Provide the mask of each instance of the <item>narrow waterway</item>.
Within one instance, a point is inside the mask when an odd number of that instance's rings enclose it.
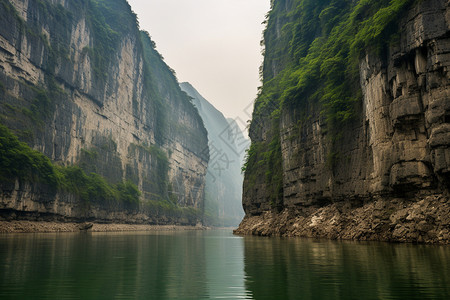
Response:
[[[374,243],[340,242],[323,240],[244,237],[233,236],[230,230],[212,230],[208,231],[176,231],[112,233],[32,234],[0,234],[0,299],[231,299],[450,299],[450,249],[445,246],[434,246]]]

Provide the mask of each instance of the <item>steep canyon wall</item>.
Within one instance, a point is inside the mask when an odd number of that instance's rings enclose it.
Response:
[[[199,111],[208,132],[208,136],[210,152],[210,160],[206,177],[206,189],[205,210],[208,214],[212,224],[218,226],[237,226],[243,217],[242,200],[242,185],[243,179],[241,168],[245,147],[248,146],[248,141],[237,124],[234,120],[229,121],[190,84],[186,82],[180,84],[183,91],[193,98],[193,102]]]
[[[136,17],[125,0],[102,1],[83,0],[79,1],[51,0],[45,1],[17,0],[1,0],[0,5],[0,77],[1,85],[0,122],[10,128],[23,141],[61,165],[78,165],[87,173],[94,172],[104,177],[111,183],[130,181],[141,191],[141,207],[146,203],[168,203],[173,207],[193,208],[201,213],[203,209],[205,178],[208,160],[207,134],[197,110],[185,93],[181,91],[173,72],[163,61],[148,33],[139,31]],[[3,184],[2,202],[0,208],[20,211],[22,203],[35,188],[30,188],[30,184],[18,181],[12,184]],[[60,214],[75,218],[79,216],[79,212],[67,213]],[[71,196],[57,195],[55,199],[65,199]],[[32,213],[33,203],[26,205]],[[31,198],[39,199],[43,197],[38,195]],[[53,199],[45,199],[51,204]]]
[[[378,49],[367,47],[361,51],[358,61],[356,88],[351,91],[357,100],[352,102],[352,116],[335,123],[326,110],[333,96],[327,95],[314,102],[314,89],[304,92],[300,98],[286,97],[283,104],[261,107],[257,102],[250,130],[253,146],[264,150],[270,160],[250,154],[245,175],[243,204],[247,215],[237,232],[267,235],[292,235],[354,239],[432,242],[449,243],[450,215],[448,196],[450,177],[450,85],[448,69],[450,62],[450,8],[447,1],[432,0],[428,1],[409,1],[385,30],[390,42]],[[281,59],[275,60],[271,55],[277,45],[287,42],[283,31],[289,30],[289,18],[283,17],[286,12],[293,14],[302,1],[274,1],[265,36],[266,48],[264,68],[265,86],[291,65],[282,58],[292,54],[280,54]],[[335,1],[329,1],[328,7],[316,7],[323,17],[325,11],[337,7]],[[281,169],[277,179],[265,166],[272,164]],[[264,86],[258,102],[265,101]],[[317,41],[324,31],[314,33]],[[353,80],[348,76],[339,78],[341,84],[343,80]],[[342,10],[361,4],[357,1]],[[279,118],[274,117],[276,109],[280,111]],[[269,143],[279,145],[268,149]],[[323,24],[322,17],[315,21]]]

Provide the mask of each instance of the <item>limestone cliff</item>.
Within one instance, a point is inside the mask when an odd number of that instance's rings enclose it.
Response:
[[[449,184],[450,180],[450,82],[448,72],[450,61],[450,8],[445,0],[416,1],[349,1],[340,3],[332,1],[314,4],[310,1],[292,1],[274,0],[269,18],[265,38],[264,86],[256,104],[250,131],[252,145],[245,175],[243,205],[247,214],[238,232],[243,233],[312,236],[324,236],[333,238],[448,243],[450,226]],[[282,91],[273,87],[273,82],[287,81],[285,71],[297,67],[291,78],[300,78]],[[301,21],[310,25],[306,28],[295,28],[293,18],[299,14],[300,9],[313,11]],[[279,172],[271,172],[269,168],[278,168]]]
[[[58,0],[35,1],[31,0],[0,0],[0,122],[13,130],[18,137],[59,165],[78,165],[87,173],[93,172],[104,177],[113,184],[129,181],[136,185],[141,192],[140,213],[149,205],[158,207],[159,217],[154,214],[146,217],[156,222],[167,222],[167,215],[184,207],[197,209],[199,218],[191,222],[200,221],[204,203],[205,177],[209,155],[207,145],[207,134],[197,110],[180,88],[173,72],[163,61],[148,33],[140,32],[136,17],[126,0],[93,1],[89,0],[72,1]],[[14,210],[32,210],[33,203],[22,205],[34,188],[20,180],[13,184],[4,182],[0,208]],[[55,209],[41,208],[40,212],[54,213],[73,218],[79,217],[79,212],[61,212]],[[58,196],[51,195],[45,201],[57,206],[59,200],[69,197],[59,192]],[[90,199],[92,205],[96,207],[94,199]],[[35,195],[30,198],[43,198]],[[97,210],[105,208],[100,205]]]
[[[180,84],[183,91],[193,98],[193,102],[203,120],[208,133],[210,160],[208,167],[206,178],[206,187],[205,210],[209,216],[209,223],[218,226],[237,226],[244,215],[241,204],[242,200],[242,188],[243,176],[241,171],[242,161],[242,157],[248,144],[248,140],[244,138],[242,132],[234,120],[229,121],[190,84],[186,82]]]

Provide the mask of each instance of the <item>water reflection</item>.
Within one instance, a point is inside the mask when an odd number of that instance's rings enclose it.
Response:
[[[230,231],[222,231],[220,235],[211,235],[207,237],[205,256],[208,293],[210,299],[214,298],[231,299],[252,299],[252,294],[245,289],[244,256],[244,246],[242,237],[232,236]]]
[[[230,231],[181,231],[175,232],[56,234],[0,235],[0,299],[174,299],[249,298],[244,286],[243,239],[232,235]]]
[[[43,234],[0,235],[0,299],[450,299],[450,252],[448,247],[320,241],[304,239],[285,239],[248,237],[244,238],[233,236],[229,230],[212,231],[192,231],[129,233]]]
[[[248,277],[246,283],[247,287],[253,294],[255,299],[273,299],[275,295],[280,299],[450,299],[450,252],[448,247],[443,247],[374,243],[319,241],[304,239],[265,239],[250,237],[245,239],[245,271]]]

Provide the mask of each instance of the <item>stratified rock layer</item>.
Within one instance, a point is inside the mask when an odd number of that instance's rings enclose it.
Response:
[[[87,173],[94,172],[104,176],[112,183],[129,180],[136,184],[142,193],[142,202],[172,201],[177,206],[194,208],[201,212],[203,208],[205,180],[208,158],[207,134],[197,110],[179,87],[173,72],[162,60],[148,34],[139,31],[136,18],[126,0],[100,1],[83,0],[79,1],[58,0],[54,1],[2,0],[0,4],[0,122],[13,130],[21,139],[59,164],[68,165],[75,164],[81,166]],[[1,186],[0,209],[32,211],[43,202],[53,202],[53,207],[63,206],[69,202],[57,200],[68,197],[49,195],[50,199],[42,199],[42,195],[32,195],[38,188],[31,184],[17,183]],[[48,213],[54,213],[73,218],[79,216],[79,212],[68,206],[59,210],[48,205]],[[45,213],[47,209],[41,208],[38,212]]]
[[[387,55],[374,55],[369,53],[360,62],[360,82],[363,98],[355,120],[341,128],[342,136],[333,149],[339,154],[330,168],[330,147],[324,122],[317,107],[308,107],[306,112],[292,109],[282,111],[280,125],[283,184],[283,197],[281,205],[277,204],[278,213],[268,199],[267,187],[264,183],[251,184],[246,176],[243,204],[247,215],[237,232],[267,235],[292,235],[355,239],[406,241],[449,242],[448,193],[450,178],[450,83],[448,70],[450,65],[450,8],[445,0],[421,1],[410,9],[398,24],[399,43],[391,46]],[[425,210],[424,218],[396,219],[396,215],[404,206],[410,210],[409,214],[419,214]],[[381,205],[382,219],[374,217],[376,205]],[[299,125],[301,115],[309,116],[306,122],[302,120],[300,130]],[[264,140],[264,133],[256,138]],[[261,124],[270,122],[263,118]]]

